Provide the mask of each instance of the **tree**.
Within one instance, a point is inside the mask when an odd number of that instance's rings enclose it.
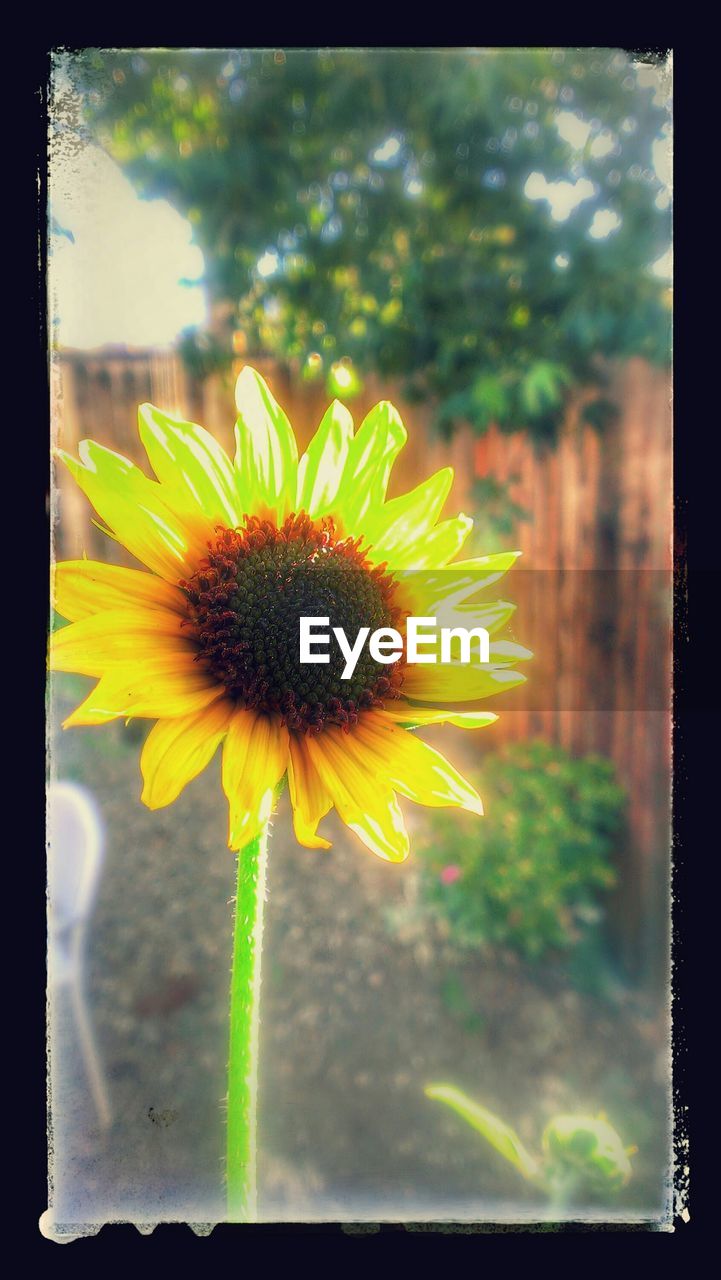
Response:
[[[662,64],[639,68],[620,50],[574,49],[303,51],[92,51],[64,56],[90,128],[146,195],[166,197],[189,216],[205,255],[209,292],[228,322],[213,335],[189,335],[185,356],[210,363],[232,360],[232,349],[275,354],[303,378],[326,377],[334,394],[350,396],[365,372],[402,376],[408,398],[432,400],[442,431],[465,419],[481,433],[493,421],[508,431],[526,426],[540,436],[553,433],[570,386],[595,384],[600,395],[588,412],[600,421],[605,360],[637,354],[657,362],[669,358],[668,289],[649,269],[668,247],[668,195],[653,165],[653,147],[669,128]]]

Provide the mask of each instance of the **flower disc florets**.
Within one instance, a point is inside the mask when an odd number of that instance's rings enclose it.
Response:
[[[180,583],[190,602],[191,619],[199,646],[198,657],[243,707],[280,712],[291,731],[319,732],[327,722],[350,728],[362,708],[382,707],[384,699],[397,697],[402,678],[402,661],[388,667],[376,661],[364,650],[350,680],[340,678],[346,661],[331,645],[328,665],[305,665],[300,662],[299,617],[329,617],[331,627],[341,627],[352,637],[362,628],[400,627],[405,616],[394,600],[395,582],[382,566],[371,566],[360,547],[360,539],[337,539],[331,519],[313,520],[303,513],[290,515],[280,527],[253,515],[238,529],[219,529],[207,557],[190,580]]]

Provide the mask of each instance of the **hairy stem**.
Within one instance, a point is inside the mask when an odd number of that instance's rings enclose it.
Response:
[[[257,1221],[256,1160],[256,1130],[261,962],[268,834],[267,823],[260,834],[239,852],[230,1001],[230,1035],[228,1070],[226,1175],[228,1220],[239,1222]]]

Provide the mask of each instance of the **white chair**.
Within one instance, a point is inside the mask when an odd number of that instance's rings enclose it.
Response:
[[[84,990],[84,955],[87,926],[91,915],[104,857],[104,834],[102,820],[93,798],[85,788],[70,782],[54,782],[48,788],[47,804],[48,820],[48,972],[51,989],[68,989],[83,1062],[101,1127],[107,1130],[112,1119],[108,1093],[95,1042]]]

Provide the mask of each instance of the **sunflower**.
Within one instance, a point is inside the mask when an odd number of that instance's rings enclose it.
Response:
[[[171,804],[222,747],[222,784],[229,803],[229,848],[239,850],[256,838],[269,817],[280,783],[287,777],[296,837],[307,848],[329,848],[317,827],[332,808],[372,852],[392,862],[405,860],[410,845],[397,795],[428,806],[457,806],[482,814],[478,793],[447,760],[412,730],[444,722],[467,728],[481,728],[498,717],[477,708],[478,700],[523,680],[510,664],[529,653],[505,640],[492,642],[490,665],[380,663],[363,653],[350,680],[342,679],[343,658],[312,666],[299,663],[298,618],[323,615],[354,637],[361,626],[402,629],[409,614],[456,620],[470,616],[494,636],[513,611],[505,602],[472,606],[477,592],[504,573],[518,553],[455,561],[473,525],[465,514],[439,521],[454,475],[448,466],[399,498],[385,499],[390,471],[407,435],[396,409],[385,400],[372,409],[356,432],[349,411],[335,400],[300,460],[293,430],[262,377],[247,366],[236,381],[236,454],[232,462],[208,431],[145,404],[139,409],[139,432],[156,480],[121,455],[89,439],[80,443],[78,459],[58,451],[110,535],[145,567],[141,570],[83,559],[54,565],[54,607],[68,622],[51,639],[51,667],[98,678],[96,685],[64,726],[95,725],[136,716],[156,720],[141,751],[142,799],[151,810]]]

